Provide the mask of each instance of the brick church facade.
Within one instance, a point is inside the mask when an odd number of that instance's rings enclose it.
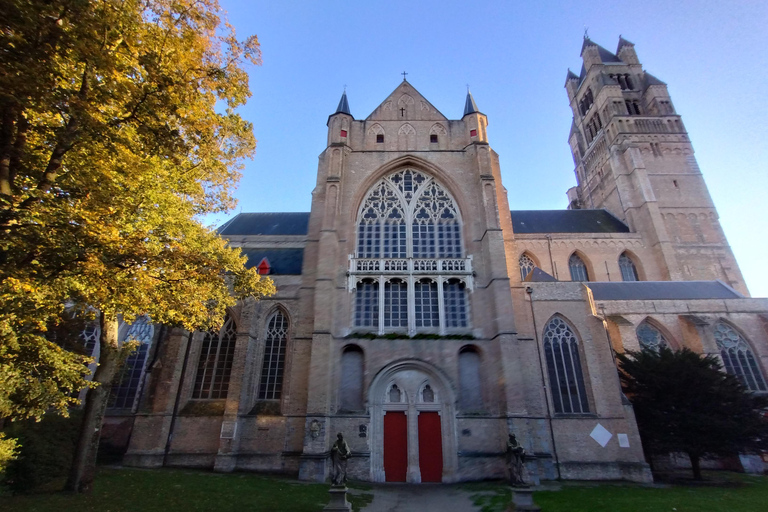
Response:
[[[343,432],[353,453],[348,466],[352,478],[374,481],[445,482],[504,477],[506,437],[512,431],[535,460],[527,470],[540,478],[651,480],[631,406],[622,394],[613,353],[665,345],[715,355],[753,391],[765,393],[768,362],[768,300],[751,298],[720,224],[682,121],[676,113],[665,84],[644,70],[631,43],[621,38],[615,54],[585,38],[581,73],[568,72],[565,87],[574,118],[569,140],[578,185],[567,192],[570,208],[560,211],[511,211],[486,118],[468,92],[463,118],[450,121],[405,79],[368,117],[356,120],[344,95],[328,122],[327,148],[321,153],[310,213],[240,213],[218,230],[232,246],[241,247],[252,265],[275,280],[278,294],[262,301],[244,301],[230,311],[220,333],[202,333],[142,324],[143,354],[126,367],[134,385],[112,402],[104,436],[126,446],[124,464],[148,467],[167,465],[293,473],[306,480],[324,481],[329,472],[329,450],[338,432]]]

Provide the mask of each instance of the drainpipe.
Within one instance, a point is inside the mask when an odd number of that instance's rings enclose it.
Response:
[[[167,461],[172,441],[173,434],[181,396],[181,392],[183,385],[190,352],[193,333],[191,330],[187,338],[187,345],[184,358],[174,404],[169,431],[164,451],[163,464],[164,468],[167,464]]]
[[[539,342],[538,332],[532,298],[533,289],[529,285],[525,289],[528,295],[533,324],[535,341],[539,360],[542,388],[544,389],[547,414],[548,421],[552,443],[552,447],[556,470],[557,470],[558,480],[561,480],[561,474],[557,452],[554,432],[552,424],[552,416],[548,396],[546,381],[544,375],[544,369],[542,365],[541,350]]]

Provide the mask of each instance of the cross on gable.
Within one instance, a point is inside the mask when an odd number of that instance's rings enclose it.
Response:
[[[400,111],[401,113],[401,117],[404,117],[405,109],[404,107],[401,107]]]
[[[406,75],[409,73],[406,73],[405,71],[400,74],[402,74],[404,78],[403,79],[404,81],[408,80],[406,78]]]

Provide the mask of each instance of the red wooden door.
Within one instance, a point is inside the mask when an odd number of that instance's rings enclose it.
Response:
[[[385,478],[387,482],[405,482],[407,471],[407,420],[404,412],[397,412],[387,411],[384,417],[384,447],[383,452],[384,462]]]
[[[441,482],[443,468],[442,445],[441,426],[440,417],[437,412],[420,412],[418,419],[419,457],[419,463],[422,482]]]

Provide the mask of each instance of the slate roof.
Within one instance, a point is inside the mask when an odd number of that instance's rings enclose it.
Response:
[[[337,108],[335,114],[342,113],[351,115],[348,101],[346,91],[344,91]]]
[[[243,254],[247,256],[248,260],[245,267],[249,268],[256,267],[266,256],[271,268],[270,275],[300,275],[302,270],[303,258],[303,249],[243,249]]]
[[[589,38],[585,37],[582,47],[581,54],[583,55],[585,48],[592,46],[596,46],[602,63],[621,63],[623,62],[618,56],[601,46],[593,42]],[[579,76],[579,86],[582,83],[586,75],[586,69],[583,64]],[[626,40],[625,43],[629,43]]]
[[[269,212],[267,213],[240,213],[218,228],[218,234],[223,236],[254,235],[306,235],[308,231],[309,212],[289,212],[285,213]]]
[[[510,211],[514,232],[520,234],[545,233],[626,233],[630,231],[626,225],[607,211],[601,210],[524,210]],[[223,236],[274,235],[306,235],[308,230],[309,212],[271,213],[240,213],[219,228],[218,233]]]
[[[706,299],[730,299],[743,298],[744,296],[721,281],[638,281],[636,282],[593,282],[585,283],[592,291],[594,300],[683,300]]]
[[[512,220],[514,232],[518,234],[549,233],[629,233],[629,227],[606,210],[583,210],[527,210],[510,212]]]
[[[479,112],[479,110],[472,95],[468,89],[466,98],[464,111],[463,116],[473,113]]]

